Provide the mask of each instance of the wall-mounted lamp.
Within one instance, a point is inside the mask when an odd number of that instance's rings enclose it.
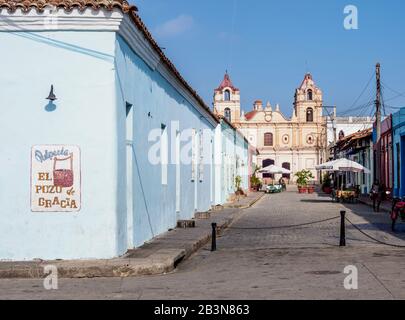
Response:
[[[51,89],[49,95],[46,99],[51,101],[52,102],[56,100],[57,100],[57,98],[55,94],[54,93],[54,87],[55,86],[51,85]]]

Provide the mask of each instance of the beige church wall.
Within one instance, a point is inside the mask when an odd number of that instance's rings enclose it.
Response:
[[[257,148],[260,153],[257,158],[256,164],[262,166],[263,160],[269,159],[274,160],[275,164],[281,167],[283,163],[290,163],[293,181],[297,180],[293,175],[298,171],[305,169],[310,169],[314,176],[319,181],[318,173],[314,167],[325,159],[326,151],[327,131],[325,118],[322,115],[322,92],[315,84],[310,74],[306,74],[303,81],[295,91],[294,108],[291,113],[291,118],[286,117],[283,113],[279,111],[279,106],[274,107],[269,103],[264,103],[260,100],[256,100],[251,111],[257,111],[248,115],[249,120],[241,116],[240,93],[238,90],[237,95],[233,95],[231,89],[231,101],[224,101],[223,91],[221,92],[215,91],[215,97],[214,104],[216,111],[223,115],[225,107],[229,107],[232,112],[232,121],[237,128],[239,128],[251,145]],[[264,147],[264,137],[265,133],[273,133],[273,145]],[[312,108],[314,113],[313,122],[307,123],[307,108]],[[313,94],[313,99],[308,101],[308,90],[312,90]],[[310,135],[312,139],[311,143],[307,140]]]
[[[274,160],[276,166],[282,167],[283,163],[290,163],[292,173],[291,176],[291,183],[295,183],[297,178],[294,176],[296,172],[300,171],[304,169],[311,171],[315,178],[313,179],[315,182],[319,182],[319,174],[317,170],[315,170],[315,166],[318,160],[318,154],[313,152],[312,153],[294,152],[284,152],[286,153],[280,152],[274,153],[274,152],[263,154],[257,157],[257,165],[262,166],[263,161],[269,159]],[[277,176],[281,178],[281,175]]]

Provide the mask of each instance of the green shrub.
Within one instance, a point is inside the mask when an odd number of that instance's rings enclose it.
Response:
[[[296,173],[295,175],[297,178],[297,182],[298,186],[307,186],[311,178],[312,180],[314,177],[311,171],[307,170],[304,169]]]

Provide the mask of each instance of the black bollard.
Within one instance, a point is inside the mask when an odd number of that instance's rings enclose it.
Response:
[[[342,211],[340,212],[341,216],[341,222],[340,239],[340,247],[345,247],[346,245],[345,227],[345,219],[346,211]]]
[[[216,237],[217,227],[217,223],[212,223],[212,244],[211,251],[213,252],[217,250],[216,245]]]

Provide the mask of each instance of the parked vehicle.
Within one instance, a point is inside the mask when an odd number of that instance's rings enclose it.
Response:
[[[283,190],[282,185],[268,185],[266,188],[266,193],[281,193]]]
[[[403,222],[405,222],[405,197],[403,198],[394,197],[392,203],[391,217],[392,221],[392,231],[395,231],[395,226],[398,219],[400,217]]]

